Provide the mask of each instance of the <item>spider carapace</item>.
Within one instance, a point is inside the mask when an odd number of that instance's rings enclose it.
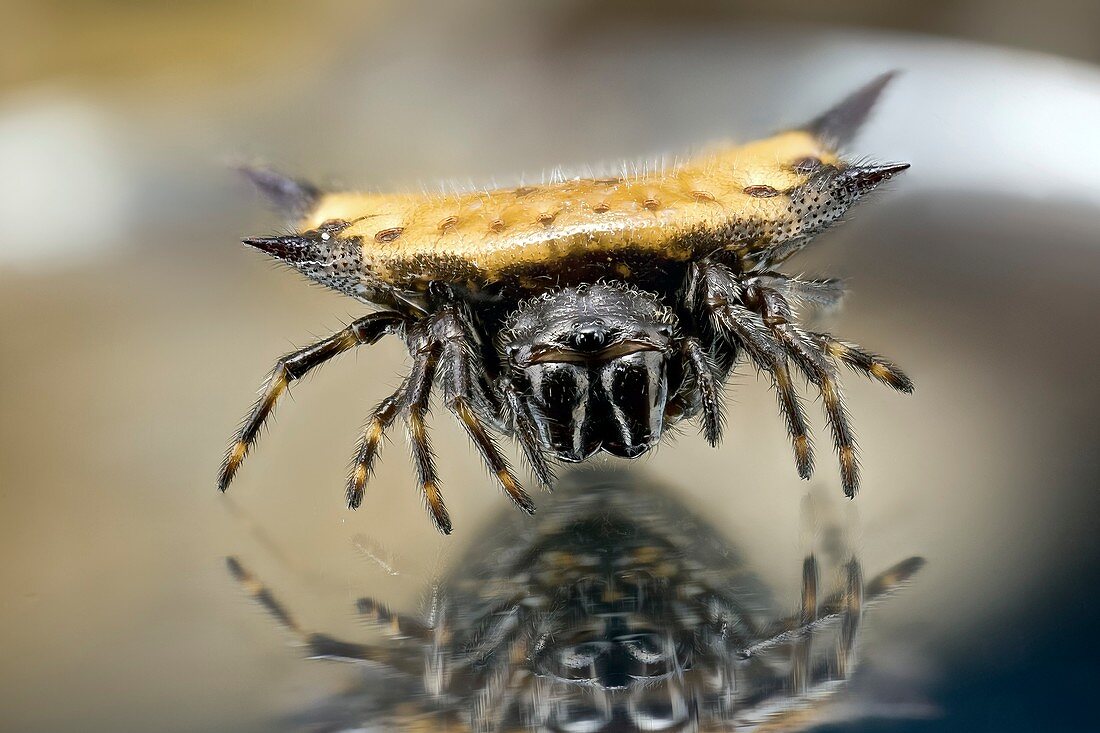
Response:
[[[540,483],[551,484],[553,461],[579,462],[601,450],[629,459],[645,454],[675,422],[699,417],[706,440],[717,445],[722,427],[721,388],[742,356],[771,380],[793,445],[798,473],[809,478],[813,463],[811,438],[791,373],[800,373],[821,396],[840,463],[843,490],[852,497],[859,483],[855,441],[837,379],[840,364],[908,393],[912,382],[892,363],[853,344],[801,326],[799,307],[834,304],[843,293],[839,280],[786,276],[775,269],[846,212],[857,200],[909,165],[849,164],[837,152],[860,127],[892,75],[886,73],[807,124],[743,146],[720,146],[663,169],[603,178],[557,178],[545,184],[435,196],[332,193],[267,170],[247,169],[244,173],[295,222],[295,234],[243,240],[318,282],[379,309],[330,337],[280,359],[228,451],[218,481],[225,490],[283,392],[306,372],[344,351],[395,334],[406,341],[413,365],[406,379],[369,416],[348,481],[347,504],[359,506],[385,431],[400,417],[406,422],[421,491],[434,522],[445,534],[451,529],[424,420],[435,385],[506,493],[521,508],[532,513],[533,505],[495,441],[495,433],[516,438]]]

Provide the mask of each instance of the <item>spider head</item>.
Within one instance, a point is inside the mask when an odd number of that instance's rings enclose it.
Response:
[[[578,463],[601,449],[620,457],[633,458],[643,454],[660,439],[664,425],[665,406],[669,396],[670,358],[674,352],[676,319],[654,296],[610,282],[567,288],[524,303],[508,320],[501,344],[510,376],[519,388],[521,399],[538,429],[543,447],[561,460]]]

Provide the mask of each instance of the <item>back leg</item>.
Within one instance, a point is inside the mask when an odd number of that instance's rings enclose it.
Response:
[[[379,312],[360,318],[341,331],[312,345],[283,357],[279,360],[265,384],[262,394],[240,428],[227,452],[218,476],[218,487],[222,492],[226,490],[250,449],[254,444],[265,421],[274,410],[277,400],[288,388],[291,383],[301,378],[312,369],[355,346],[373,344],[386,334],[400,327],[406,321],[405,317],[393,312]]]

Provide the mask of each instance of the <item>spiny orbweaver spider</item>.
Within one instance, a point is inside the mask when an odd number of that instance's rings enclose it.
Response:
[[[630,459],[648,452],[673,423],[699,416],[706,440],[717,445],[722,430],[721,388],[742,355],[772,380],[793,446],[799,476],[810,477],[813,464],[811,439],[791,371],[800,372],[820,394],[840,461],[843,490],[853,497],[859,484],[857,449],[837,377],[841,363],[906,393],[913,383],[892,363],[851,343],[801,327],[797,307],[834,304],[843,292],[839,280],[790,277],[774,269],[840,217],[860,198],[909,165],[849,164],[837,154],[861,126],[892,74],[880,76],[808,124],[747,145],[721,146],[665,169],[603,178],[561,178],[542,185],[430,197],[323,192],[308,184],[255,168],[244,171],[271,200],[294,218],[297,234],[243,240],[320,283],[380,309],[328,338],[281,358],[227,452],[218,483],[225,491],[278,400],[292,382],[339,353],[395,333],[406,341],[414,366],[399,388],[370,414],[348,482],[347,503],[358,508],[385,432],[399,416],[405,420],[422,493],[435,524],[444,534],[451,531],[425,423],[432,387],[438,384],[447,408],[458,418],[506,494],[528,514],[535,508],[494,439],[495,432],[517,439],[541,484],[552,484],[552,461],[580,462],[601,450]]]

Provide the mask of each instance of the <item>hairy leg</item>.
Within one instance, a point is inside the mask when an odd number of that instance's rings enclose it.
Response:
[[[539,436],[533,417],[528,411],[526,404],[521,398],[516,386],[509,378],[504,378],[497,382],[506,405],[511,414],[513,422],[512,428],[516,438],[529,462],[536,478],[547,489],[553,486],[555,479],[553,470],[540,443]]]
[[[416,362],[410,377],[405,416],[412,456],[422,494],[434,524],[443,534],[450,534],[452,530],[451,521],[441,493],[434,456],[425,422],[425,418],[429,410],[431,388],[439,357],[438,347],[432,343],[414,356]]]
[[[357,449],[357,454],[349,475],[346,497],[348,508],[357,509],[362,503],[366,483],[373,471],[373,465],[386,430],[391,426],[406,401],[410,383],[408,377],[395,392],[377,405],[368,420]]]
[[[719,389],[709,356],[698,339],[691,337],[682,340],[681,350],[686,366],[694,379],[699,396],[702,415],[704,436],[710,445],[715,446],[720,441],[723,419]]]
[[[309,632],[299,625],[266,585],[259,581],[236,557],[229,557],[226,561],[229,572],[249,596],[258,602],[268,614],[284,628],[296,637],[308,651],[311,657],[342,661],[375,663],[405,674],[419,676],[424,672],[419,656],[409,654],[407,649],[376,646],[345,641],[323,634]]]
[[[509,463],[500,451],[493,437],[479,415],[493,410],[493,404],[486,394],[480,377],[486,371],[472,344],[472,335],[458,310],[458,305],[444,306],[433,318],[432,331],[433,337],[440,345],[444,368],[441,378],[445,404],[458,417],[489,469],[498,480],[503,490],[516,505],[528,514],[534,514],[534,505],[513,474]]]
[[[278,399],[288,388],[291,383],[299,379],[309,371],[336,356],[356,346],[373,344],[386,334],[395,330],[405,322],[404,317],[391,311],[371,314],[359,319],[334,335],[280,359],[265,384],[262,394],[240,428],[227,452],[219,474],[218,486],[221,491],[225,491],[249,451],[254,444],[265,421],[273,411]]]
[[[750,290],[746,295],[749,302],[755,304],[763,314],[763,319],[795,363],[807,378],[820,392],[828,421],[832,432],[836,451],[840,460],[842,486],[847,497],[854,496],[859,484],[859,468],[854,434],[844,401],[835,367],[806,335],[793,324],[794,318],[792,310],[784,297],[775,290],[760,288]]]
[[[737,340],[745,349],[757,367],[771,378],[795,453],[797,469],[801,477],[808,478],[812,472],[813,462],[812,445],[801,404],[790,377],[785,350],[762,318],[742,304],[743,289],[733,272],[723,265],[707,263],[697,267],[693,275],[700,283],[689,287],[698,289],[700,304],[704,317],[712,322],[718,332]]]
[[[841,341],[827,333],[807,332],[807,336],[832,358],[845,364],[855,371],[877,380],[903,393],[912,393],[914,386],[908,376],[893,363],[878,355],[865,350],[853,343]]]

